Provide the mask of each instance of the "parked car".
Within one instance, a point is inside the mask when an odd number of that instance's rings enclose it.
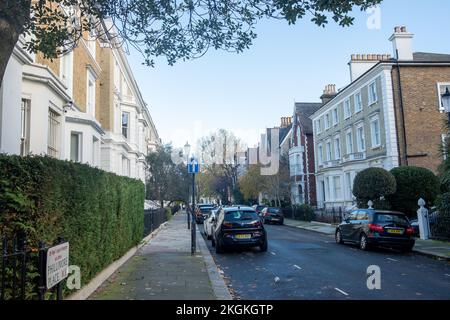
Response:
[[[351,212],[344,222],[339,225],[336,229],[335,238],[337,243],[342,244],[346,242],[354,243],[359,245],[360,249],[364,250],[368,250],[373,246],[377,246],[394,247],[399,248],[403,251],[408,252],[412,251],[415,243],[414,234],[414,230],[405,214],[399,212],[387,211],[381,211],[370,209],[359,209]]]
[[[272,207],[266,207],[261,211],[261,215],[264,220],[264,223],[276,223],[282,225],[284,224],[284,216],[281,209]]]
[[[197,207],[195,211],[195,219],[197,224],[203,224],[204,220],[209,217],[211,210],[212,210],[216,207],[214,205],[210,204],[199,204],[201,205],[197,205]]]
[[[216,249],[216,253],[222,253],[226,248],[237,247],[254,247],[258,246],[262,252],[267,251],[268,245],[267,234],[262,221],[254,209],[250,207],[241,207],[232,207],[222,208],[217,212],[216,217],[213,221],[213,235],[212,244]]]
[[[267,206],[261,205],[254,205],[252,208],[256,211],[259,216],[262,217],[262,210],[266,208],[267,208]]]
[[[209,217],[204,220],[204,232],[208,240],[211,240],[212,238],[213,228],[214,222],[217,216],[217,213],[220,208],[216,208],[216,209],[211,210]]]

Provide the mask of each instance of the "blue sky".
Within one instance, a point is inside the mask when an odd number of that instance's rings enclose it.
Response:
[[[343,28],[331,22],[324,30],[306,19],[292,27],[284,22],[271,20],[261,21],[256,28],[258,36],[250,50],[237,54],[211,50],[201,59],[179,63],[169,67],[164,59],[157,59],[155,68],[143,66],[141,57],[135,53],[131,53],[129,60],[159,133],[165,143],[172,142],[174,146],[180,147],[188,140],[192,145],[201,136],[219,128],[231,130],[251,146],[257,143],[260,134],[265,128],[279,125],[280,117],[292,115],[294,101],[318,101],[325,84],[336,84],[339,89],[349,83],[348,62],[352,53],[392,53],[392,47],[388,39],[397,25],[407,26],[409,31],[415,34],[412,50],[429,52],[450,53],[450,0],[384,0],[381,6],[381,29],[368,29],[367,22],[370,17],[366,12],[355,12],[356,21],[352,27]]]

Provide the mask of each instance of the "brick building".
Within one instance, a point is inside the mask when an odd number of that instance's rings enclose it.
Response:
[[[314,151],[314,142],[312,122],[309,117],[321,107],[323,103],[307,103],[297,102],[294,107],[293,123],[291,148],[289,150],[290,180],[291,178],[291,202],[294,204],[306,204],[315,205],[317,201],[316,194]],[[327,99],[327,96],[331,93],[332,87],[328,86],[324,92],[323,99]]]
[[[394,57],[384,54],[352,55],[350,63],[351,83],[340,91],[312,115],[314,135],[317,194],[319,205],[327,207],[352,206],[354,202],[352,188],[354,179],[357,173],[369,167],[380,167],[389,170],[395,167],[407,165],[424,167],[436,172],[442,160],[440,152],[447,117],[441,103],[441,96],[450,85],[450,55],[418,52],[413,52],[412,47],[413,34],[409,33],[405,27],[396,27],[394,34],[390,37],[393,47]]]
[[[145,157],[160,141],[156,128],[141,94],[122,48],[113,42],[113,37],[98,37],[86,34],[73,50],[57,59],[47,60],[39,54],[31,54],[22,49],[24,45],[24,37],[20,38],[8,63],[4,78],[0,88],[0,152],[11,154],[25,155],[30,154],[47,155],[60,159],[84,163],[112,172],[145,181]],[[105,34],[113,32],[112,26],[106,27],[108,20],[92,33]]]

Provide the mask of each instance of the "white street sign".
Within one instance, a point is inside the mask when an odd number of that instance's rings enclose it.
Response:
[[[48,290],[53,287],[63,280],[68,277],[69,257],[69,244],[70,243],[66,242],[59,245],[49,248],[47,252],[46,275],[46,286]]]

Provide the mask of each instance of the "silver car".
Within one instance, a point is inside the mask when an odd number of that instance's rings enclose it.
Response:
[[[209,217],[204,220],[204,225],[203,223],[204,228],[204,232],[208,240],[211,240],[212,238],[213,228],[214,220],[216,219],[216,215],[219,209],[220,208],[216,208],[216,209],[211,210]]]

